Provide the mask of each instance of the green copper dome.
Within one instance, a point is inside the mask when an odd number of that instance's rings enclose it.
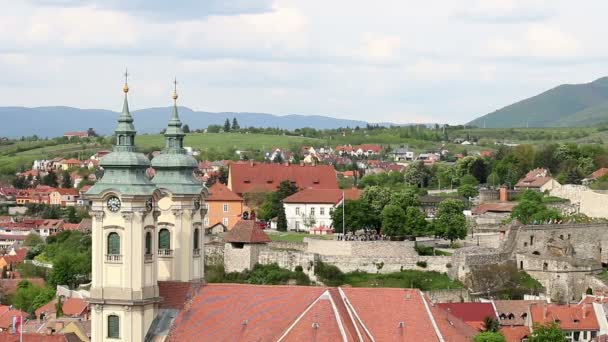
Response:
[[[182,129],[182,123],[179,118],[177,104],[176,105],[177,94],[175,91],[173,95],[174,103],[172,114],[165,132],[165,137],[166,145],[164,150],[152,160],[152,166],[156,172],[153,181],[158,188],[163,188],[168,190],[175,194],[200,194],[203,189],[203,185],[194,175],[194,170],[198,164],[192,156],[188,155],[186,151],[183,147],[183,140],[185,135]]]
[[[131,195],[151,195],[155,189],[154,184],[150,181],[146,175],[146,171],[150,166],[150,162],[146,156],[141,153],[136,152],[134,143],[136,132],[133,122],[134,121],[129,111],[127,96],[128,90],[126,83],[124,89],[125,97],[122,112],[118,119],[118,125],[114,133],[116,139],[112,152],[105,156],[100,161],[100,165],[104,170],[104,175],[96,184],[87,191],[87,195],[98,195],[108,190],[116,191],[122,194]]]

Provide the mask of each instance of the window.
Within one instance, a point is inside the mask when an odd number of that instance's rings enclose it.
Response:
[[[120,338],[119,329],[119,317],[116,315],[109,315],[108,318],[108,332],[107,337],[110,338],[116,338],[116,339]]]
[[[295,221],[295,227],[296,231],[299,230],[300,226],[300,222],[299,221]]]
[[[206,217],[204,219],[204,225],[207,226],[209,225],[209,219],[210,218]]]
[[[325,209],[324,207],[320,207],[320,208],[319,212],[321,216],[325,215]]]
[[[170,249],[170,233],[168,229],[164,228],[159,231],[158,236],[158,247],[159,249],[168,250]]]
[[[228,226],[229,222],[229,219],[226,217],[224,217],[223,220],[223,224],[224,226]]]
[[[199,230],[197,227],[194,231],[194,235],[193,240],[194,238],[193,244],[193,248],[194,250],[198,250],[200,246],[199,245]]]
[[[152,253],[152,236],[151,232],[146,232],[145,239],[145,254],[147,255],[151,255]]]
[[[108,235],[107,240],[107,254],[110,255],[119,255],[120,253],[120,237],[117,232],[113,232]]]
[[[300,207],[296,207],[295,209],[295,213],[296,215],[300,215]]]
[[[229,210],[228,204],[224,204],[223,207],[223,212],[228,212]]]
[[[313,216],[315,215],[315,207],[311,207],[310,210],[310,215]]]

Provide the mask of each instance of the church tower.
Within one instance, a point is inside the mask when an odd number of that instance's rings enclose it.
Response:
[[[104,176],[85,194],[92,202],[91,214],[93,218],[92,237],[92,282],[90,303],[92,308],[92,341],[143,341],[146,334],[157,312],[159,300],[159,291],[157,281],[157,261],[154,257],[156,229],[156,201],[160,196],[155,186],[145,175],[151,163],[145,155],[136,152],[134,144],[136,132],[129,109],[127,95],[129,88],[125,79],[123,110],[118,119],[118,125],[115,131],[115,141],[112,152],[101,159],[100,164],[104,170]]]
[[[173,95],[174,104],[171,117],[165,132],[165,149],[152,160],[152,166],[155,170],[155,176],[152,180],[161,193],[161,198],[158,202],[159,214],[157,226],[158,256],[158,280],[186,282],[201,280],[204,275],[203,227],[202,222],[206,211],[203,203],[206,193],[206,189],[193,173],[198,164],[196,160],[185,151],[183,143],[185,136],[178,113],[177,102],[178,97],[176,80]]]

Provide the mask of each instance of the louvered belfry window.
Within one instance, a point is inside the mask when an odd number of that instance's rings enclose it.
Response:
[[[194,231],[194,235],[193,248],[195,250],[199,249],[199,230],[197,227]]]
[[[108,235],[107,240],[107,254],[110,255],[119,255],[120,253],[120,237],[117,233],[113,232]]]
[[[116,315],[111,315],[109,316],[108,317],[108,338],[120,338],[119,329],[120,328],[119,323],[119,317]]]
[[[158,244],[159,244],[158,248],[160,249],[164,249],[169,250],[170,248],[170,233],[168,229],[162,229],[159,231]]]

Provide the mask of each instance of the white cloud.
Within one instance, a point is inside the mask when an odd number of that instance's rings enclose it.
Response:
[[[522,57],[556,59],[565,59],[577,56],[583,52],[582,47],[576,37],[563,31],[559,28],[546,25],[532,25],[519,35],[514,35],[508,38],[495,38],[490,40],[487,44],[487,51],[492,56],[503,58],[516,57]]]
[[[546,0],[476,0],[471,3],[471,1],[465,1],[463,6],[455,11],[455,17],[478,22],[491,23],[517,23],[543,21],[555,15],[554,7],[552,6],[553,2]]]

